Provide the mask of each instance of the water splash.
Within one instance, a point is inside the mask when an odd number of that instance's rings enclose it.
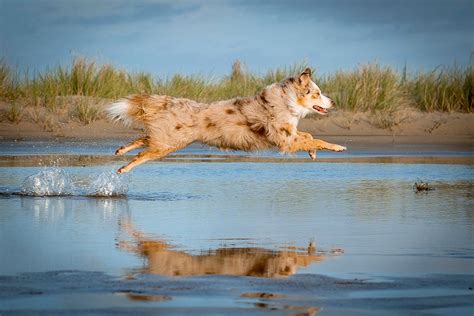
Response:
[[[108,171],[100,174],[91,184],[89,189],[88,196],[104,197],[125,196],[128,191],[128,183],[123,180],[123,176],[120,176],[113,172]]]
[[[70,175],[65,172],[65,170],[58,168],[48,168],[26,178],[23,183],[21,189],[21,195],[40,196],[49,196],[72,195],[74,194],[74,186]]]
[[[85,182],[74,178],[63,169],[54,167],[48,168],[28,177],[24,180],[19,194],[30,196],[68,196],[72,195],[81,196],[108,197],[113,197],[126,196],[128,191],[128,182],[124,181],[124,177],[109,171],[101,173],[97,176],[90,177],[90,180]]]

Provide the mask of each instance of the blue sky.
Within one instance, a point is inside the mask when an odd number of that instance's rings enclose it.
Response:
[[[400,68],[406,63],[410,69],[431,69],[440,65],[467,64],[474,47],[474,1],[404,0],[391,1],[373,0],[229,1],[189,1],[67,0],[0,0],[0,55],[9,63],[22,69],[40,70],[60,64],[68,65],[74,56],[85,56],[133,71],[144,71],[163,76],[179,72],[219,76],[229,72],[233,60],[240,59],[251,70],[259,73],[277,67],[305,61],[322,73],[356,67],[360,64],[375,61]]]

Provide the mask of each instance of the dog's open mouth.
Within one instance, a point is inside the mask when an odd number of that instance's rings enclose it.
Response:
[[[322,107],[316,105],[312,107],[314,108],[313,109],[318,112],[322,114],[327,114],[328,112],[328,110]]]

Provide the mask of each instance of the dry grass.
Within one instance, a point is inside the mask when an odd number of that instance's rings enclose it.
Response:
[[[14,100],[18,98],[20,94],[19,87],[20,89],[20,84],[18,81],[18,74],[13,71],[7,64],[3,59],[0,59],[0,99],[7,100]]]
[[[268,84],[279,81],[288,76],[297,74],[307,66],[303,63],[285,68],[280,68],[258,75],[250,72],[238,61],[234,63],[230,74],[218,80],[201,76],[177,74],[169,78],[156,78],[146,73],[129,73],[107,64],[101,65],[83,58],[74,60],[70,67],[56,67],[40,73],[20,75],[9,67],[4,60],[0,60],[0,99],[15,104],[45,108],[50,114],[65,111],[81,122],[87,124],[101,117],[100,112],[94,104],[86,102],[73,104],[61,101],[66,97],[75,96],[114,99],[133,93],[146,93],[163,94],[194,99],[203,102],[208,102],[240,96],[251,96]],[[444,68],[425,73],[407,74],[406,71],[400,73],[389,67],[383,67],[377,64],[367,64],[353,70],[336,72],[316,79],[322,90],[333,98],[342,110],[354,112],[365,112],[370,111],[373,115],[374,124],[381,127],[390,127],[398,124],[391,115],[401,109],[410,107],[424,111],[463,112],[474,112],[474,71],[472,65],[462,69],[458,67]],[[19,105],[13,105],[5,114],[8,120],[18,122],[22,116]]]
[[[82,98],[77,101],[76,105],[72,109],[71,117],[86,125],[92,122],[101,118],[100,112],[97,106],[90,101],[92,100]]]
[[[404,110],[394,110],[390,111],[376,111],[372,112],[370,118],[370,122],[373,126],[384,129],[392,129],[398,126],[409,118]]]
[[[28,113],[29,115],[29,119],[33,122],[42,127],[42,129],[48,132],[58,132],[62,129],[56,113],[52,113],[48,110],[42,107],[34,107],[29,109]]]
[[[16,103],[12,103],[9,107],[4,114],[5,118],[9,121],[16,124],[19,124],[23,117],[24,112],[23,111],[23,107],[19,105]]]
[[[410,101],[405,90],[402,86],[402,82],[398,73],[387,67],[383,68],[376,64],[371,64],[362,66],[354,71],[344,72],[337,72],[336,74],[323,78],[321,85],[323,91],[330,95],[338,105],[347,110],[355,112],[376,111],[392,111],[396,108],[410,106]]]
[[[462,69],[458,67],[448,68],[442,68],[426,73],[419,73],[407,83],[408,88],[413,96],[418,108],[422,110],[432,112],[432,111],[453,112],[457,111],[466,112],[474,112],[474,67],[471,66],[466,69]]]

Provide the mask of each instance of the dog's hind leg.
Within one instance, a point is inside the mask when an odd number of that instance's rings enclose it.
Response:
[[[170,153],[175,151],[179,148],[168,147],[170,148],[162,149],[158,148],[154,149],[149,149],[139,153],[134,158],[129,164],[120,168],[117,172],[120,174],[128,172],[135,167],[139,165],[148,161],[158,159],[164,157]]]
[[[115,155],[122,155],[132,150],[148,146],[149,142],[149,136],[145,136],[137,139],[131,142],[126,145],[120,147],[115,151]]]

